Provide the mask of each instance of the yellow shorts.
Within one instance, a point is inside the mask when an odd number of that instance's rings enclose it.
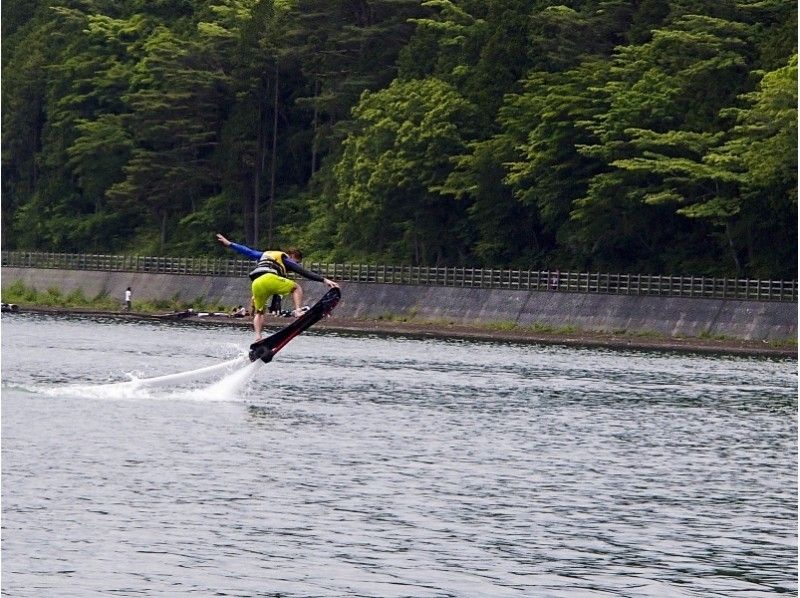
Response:
[[[273,295],[284,295],[292,293],[297,286],[294,281],[281,277],[275,274],[268,273],[260,276],[252,282],[251,287],[254,299],[254,307],[256,311],[261,312],[264,310],[268,299]]]

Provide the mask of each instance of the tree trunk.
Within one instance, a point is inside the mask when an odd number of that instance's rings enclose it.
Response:
[[[29,193],[33,193],[37,187],[39,178],[38,173],[38,162],[36,159],[41,143],[41,135],[45,120],[41,104],[41,100],[37,95],[35,114],[36,112],[36,122],[33,128],[33,135],[31,153],[32,158],[29,176]]]
[[[167,229],[167,210],[160,210],[160,253],[164,253],[166,243]]]
[[[314,87],[313,117],[312,126],[313,135],[312,140],[311,165],[310,174],[312,178],[317,168],[316,166],[318,147],[318,117],[319,113],[318,100],[320,86],[318,78],[315,78]]]
[[[732,237],[730,231],[730,223],[725,223],[725,232],[728,242],[729,246],[736,270],[736,277],[738,278],[741,274],[741,267],[740,263]]]
[[[252,225],[252,241],[253,245],[258,245],[258,240],[260,232],[259,227],[259,207],[261,192],[261,178],[263,157],[259,160],[257,155],[254,164],[253,190],[252,207],[253,216]],[[261,139],[261,121],[263,121],[263,115],[260,115],[259,122],[259,132],[257,137],[256,150],[263,155],[263,151]],[[263,112],[261,109],[259,112]]]
[[[256,245],[252,237],[253,227],[253,202],[245,200],[241,203],[245,237],[244,243],[251,246]]]
[[[253,193],[252,204],[253,208],[252,237],[252,243],[255,247],[259,245],[260,227],[260,202],[261,196],[262,178],[264,171],[264,167],[266,144],[266,106],[261,102],[259,102],[258,124],[256,137],[255,152],[253,168],[254,173],[253,184]],[[263,81],[266,93],[268,85],[268,82],[265,76]]]
[[[273,129],[272,144],[271,171],[270,192],[268,210],[268,235],[267,239],[269,248],[272,248],[273,238],[274,210],[275,196],[276,175],[277,159],[276,161],[277,145],[278,111],[278,93],[279,81],[278,60],[276,56],[275,63],[274,92],[273,101]]]

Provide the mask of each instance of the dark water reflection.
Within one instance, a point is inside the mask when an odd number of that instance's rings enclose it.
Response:
[[[122,388],[128,372],[146,378],[197,369],[237,358],[250,338],[240,330],[17,316],[3,319],[2,484],[3,513],[2,590],[8,596],[164,595],[287,596],[760,596],[797,591],[797,362],[440,341],[308,334],[293,341],[272,364],[246,372],[240,363],[201,382],[190,379],[151,388]]]

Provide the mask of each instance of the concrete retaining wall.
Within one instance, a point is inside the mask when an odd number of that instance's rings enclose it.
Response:
[[[572,326],[581,330],[604,331],[626,331],[630,333],[658,333],[673,336],[724,336],[748,340],[786,340],[797,336],[797,303],[594,294],[358,283],[343,283],[343,299],[336,311],[336,317],[369,319],[406,317],[421,320],[470,324],[509,322],[521,325],[541,324],[556,327]],[[20,279],[25,285],[43,291],[53,286],[66,294],[79,288],[90,298],[104,292],[123,301],[125,287],[132,286],[135,300],[170,299],[176,297],[190,301],[198,298],[232,307],[250,302],[249,281],[243,278],[111,272],[9,268],[1,272],[3,288]],[[324,292],[323,284],[303,281],[308,301],[312,302]]]

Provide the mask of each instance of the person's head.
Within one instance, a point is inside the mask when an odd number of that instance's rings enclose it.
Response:
[[[295,248],[290,248],[285,252],[293,261],[297,262],[301,262],[303,258],[303,254],[299,249]]]

